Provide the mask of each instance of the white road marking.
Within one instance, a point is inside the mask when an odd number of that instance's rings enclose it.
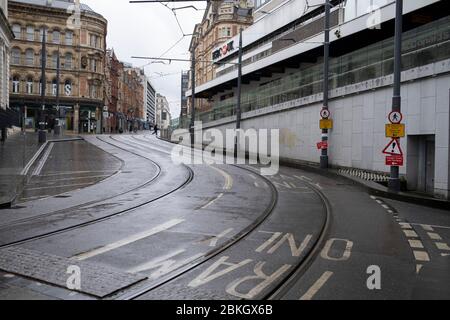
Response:
[[[402,228],[403,229],[412,229],[412,228],[411,224],[407,223],[399,223],[399,224]]]
[[[13,274],[4,274],[4,278],[13,278],[16,276]]]
[[[259,247],[254,251],[258,252],[262,252],[269,246],[278,238],[283,234],[280,232],[276,232],[274,233],[273,233],[272,237],[265,242]],[[263,232],[265,233],[269,233],[269,232]],[[264,231],[259,231],[262,232]]]
[[[235,229],[231,228],[229,228],[218,235],[212,239],[210,243],[209,244],[210,247],[213,247],[217,245],[218,240],[224,237]]]
[[[450,254],[445,253],[441,253],[442,258],[443,257],[450,256]]]
[[[74,259],[81,261],[110,251],[143,239],[169,229],[176,225],[180,224],[180,223],[186,221],[183,219],[174,219],[167,222],[146,231],[127,237],[123,239],[110,244],[104,246],[72,257]]]
[[[439,250],[450,251],[450,247],[445,243],[441,242],[439,242],[435,243],[436,246]]]
[[[21,175],[27,175],[29,170],[33,164],[42,152],[45,147],[46,147],[47,143],[44,143],[38,150],[30,160],[24,168],[21,173]]]
[[[50,143],[48,147],[38,164],[38,165],[35,169],[32,174],[32,176],[38,176],[40,175],[43,168],[49,157],[54,146],[54,143]]]
[[[434,231],[432,227],[429,225],[425,225],[423,224],[421,225],[424,230],[427,231]]]
[[[89,179],[100,178],[108,177],[111,175],[96,175],[92,176],[85,176],[68,178],[56,179],[49,180],[36,182],[32,184],[49,183],[54,183],[58,181],[69,181],[85,179]],[[43,177],[42,174],[41,177]]]
[[[378,199],[374,196],[370,196],[371,199],[375,200]]]
[[[387,210],[391,209],[390,208],[390,207],[384,204],[383,203],[382,207]]]
[[[351,251],[353,247],[354,243],[352,241],[345,239],[337,239],[336,238],[328,240],[326,244],[321,252],[321,257],[324,259],[334,261],[345,261],[349,259],[351,255]],[[346,247],[341,257],[340,258],[330,257],[329,253],[332,246],[335,241],[342,241],[346,243]]]
[[[424,251],[413,251],[414,256],[417,261],[430,261],[430,259],[428,253]]]
[[[380,200],[376,200],[377,203],[381,205],[384,203]]]
[[[417,264],[416,267],[416,274],[419,274],[423,266],[422,264]]]
[[[259,185],[255,180],[254,184],[256,188],[259,188]]]
[[[427,232],[427,233],[430,238],[430,239],[435,240],[442,240],[442,239],[439,234],[431,232]]]
[[[391,210],[386,211],[391,214],[395,213]]]
[[[409,244],[410,244],[411,248],[421,249],[425,248],[424,247],[423,243],[419,240],[408,240]]]
[[[294,175],[295,178],[302,180],[306,180],[310,182],[313,181],[311,178],[304,176],[299,176],[301,177]]]
[[[313,298],[317,293],[329,279],[333,274],[333,272],[327,271],[313,284],[313,286],[298,300],[312,300]]]
[[[406,236],[406,237],[417,238],[418,236],[416,232],[412,230],[403,230],[403,231]]]
[[[202,207],[201,208],[201,209],[205,209],[212,205],[213,204],[218,200],[224,196],[224,193],[220,193],[217,197],[212,200]]]
[[[32,191],[46,189],[54,189],[72,187],[78,187],[89,186],[97,183],[93,182],[90,182],[90,183],[77,184],[61,185],[55,185],[47,187],[26,188],[23,190],[28,191]]]

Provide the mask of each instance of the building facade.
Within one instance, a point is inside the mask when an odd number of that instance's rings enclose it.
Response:
[[[161,132],[161,136],[164,137],[169,138],[171,125],[171,116],[170,107],[167,98],[157,93],[156,96],[156,123],[158,127]]]
[[[262,17],[243,32],[242,129],[280,129],[280,157],[287,162],[319,163],[321,153],[317,146],[322,134],[319,125],[323,96],[323,31],[324,21],[323,6],[308,7],[305,0],[286,1]],[[330,78],[329,107],[334,126],[329,133],[329,161],[333,167],[382,179],[388,177],[390,169],[382,152],[390,140],[386,137],[385,128],[392,105],[393,87],[395,1],[358,1],[336,1],[331,11]],[[404,1],[404,27],[402,57],[402,110],[407,135],[400,140],[405,162],[400,171],[408,189],[445,198],[450,198],[449,126],[450,115],[450,3],[443,1]],[[237,91],[237,67],[223,65],[217,68],[216,77],[196,88],[196,97],[209,99],[213,106],[211,111],[197,114],[198,119],[203,121],[203,128],[235,128]],[[237,54],[233,53],[219,60],[225,62],[237,62]],[[377,6],[375,13],[367,6]]]
[[[189,71],[182,71],[181,78],[181,102],[180,119],[179,124],[182,128],[186,127],[188,123],[187,119],[188,111],[188,100],[186,96],[186,93],[189,89],[189,78],[190,74]]]
[[[11,42],[13,38],[13,34],[8,22],[8,0],[0,0],[0,109],[5,110],[9,105],[9,94],[8,90],[9,84],[9,71],[10,49]]]
[[[226,1],[208,1],[204,16],[201,22],[195,26],[189,50],[191,55],[195,55],[195,59],[198,61],[195,66],[195,81],[196,86],[201,85],[211,80],[215,77],[216,65],[211,62],[214,58],[216,50],[225,50],[221,46],[238,34],[241,28],[244,29],[253,23],[252,9],[247,9],[244,5],[245,1],[240,5]],[[204,99],[196,101],[197,105],[196,108],[200,111],[208,110],[212,107],[208,100]],[[234,42],[234,48],[238,48],[238,42]]]
[[[144,96],[146,111],[146,120],[149,126],[150,125],[154,125],[156,122],[156,92],[147,76],[145,79],[145,89]]]
[[[47,125],[51,128],[56,117],[62,117],[56,109],[56,89],[59,85],[60,97],[59,101],[66,130],[83,133],[100,133],[102,129],[102,113],[105,100],[104,93],[107,22],[103,17],[84,4],[77,6],[73,0],[57,0],[53,1],[39,0],[17,0],[9,2],[9,19],[16,39],[12,42],[11,57],[10,105],[23,114],[26,128],[36,128],[42,103],[41,98],[41,56],[43,35],[46,31],[46,69],[45,116]],[[58,54],[60,58],[60,78],[57,84],[57,66]]]

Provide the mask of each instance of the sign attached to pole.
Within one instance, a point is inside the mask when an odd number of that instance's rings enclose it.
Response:
[[[321,119],[320,122],[320,129],[324,130],[325,129],[332,129],[333,127],[333,121],[330,119]]]
[[[393,156],[403,156],[403,152],[401,148],[399,138],[393,138],[388,145],[384,148],[383,153],[384,154],[385,154]]]
[[[391,156],[387,156],[386,159],[386,165],[389,166],[403,166],[404,164],[404,158],[403,156],[393,155]]]
[[[322,119],[329,119],[331,114],[329,110],[325,108],[321,110],[320,115]]]
[[[391,138],[401,138],[405,137],[405,125],[403,124],[386,124],[386,137]]]
[[[396,111],[392,111],[389,115],[388,117],[390,122],[393,124],[398,124],[402,122],[403,116],[401,112]]]
[[[328,141],[324,141],[317,143],[317,149],[321,150],[325,150],[329,148],[329,146]]]

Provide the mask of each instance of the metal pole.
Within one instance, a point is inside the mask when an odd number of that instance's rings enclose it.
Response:
[[[240,29],[239,45],[238,62],[238,74],[237,95],[236,116],[236,126],[237,132],[235,140],[235,156],[237,156],[238,149],[239,135],[240,130],[241,126],[241,103],[242,81],[242,58],[243,50],[242,45],[243,47],[242,34],[243,30],[241,27]]]
[[[328,110],[329,90],[329,58],[330,36],[330,6],[331,8],[330,0],[325,0],[325,15],[324,38],[324,63],[323,86],[323,108]],[[328,162],[328,149],[324,148],[321,152],[320,163],[320,167],[323,169],[327,169],[329,165]],[[328,129],[322,129],[322,142],[328,142]]]
[[[58,119],[57,125],[55,126],[55,130],[54,134],[56,135],[60,135],[62,133],[61,130],[62,129],[61,124],[61,119],[60,100],[60,87],[59,89],[60,83],[60,49],[58,46],[57,67],[56,65],[57,70],[56,77],[56,107]]]
[[[194,46],[191,59],[191,112],[190,127],[191,147],[192,148],[194,148],[195,144],[195,131],[194,127],[195,123],[195,63],[196,65],[195,58],[195,46]]]
[[[401,112],[401,70],[402,48],[402,41],[403,9],[403,0],[396,0],[396,7],[395,30],[395,38],[394,61],[394,88],[392,104],[392,111]],[[399,176],[399,166],[391,166],[390,174],[390,178],[388,184],[389,190],[395,192],[399,192],[401,188]]]
[[[45,121],[45,117],[44,113],[45,109],[45,103],[46,81],[46,44],[46,29],[44,26],[42,30],[43,34],[42,40],[41,67],[41,107],[39,121],[39,131],[38,135],[39,143],[46,143]]]

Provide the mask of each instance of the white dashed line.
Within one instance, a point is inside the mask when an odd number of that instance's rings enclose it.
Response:
[[[423,249],[424,247],[423,243],[419,240],[408,240],[409,244],[410,244],[411,248],[419,249]]]
[[[436,247],[440,250],[446,251],[450,251],[450,248],[446,243],[438,242],[434,244],[436,245]]]
[[[430,259],[428,253],[424,251],[413,251],[415,258],[418,261],[430,261]]]
[[[416,232],[412,230],[403,230],[403,231],[406,236],[406,237],[413,238],[417,238],[418,236]]]
[[[403,230],[404,229],[412,229],[411,225],[408,223],[399,223]]]
[[[439,234],[431,232],[429,232],[427,233],[430,238],[430,239],[435,240],[442,240],[442,239]]]
[[[205,209],[212,205],[213,204],[218,200],[224,196],[224,193],[220,193],[218,196],[206,204],[202,207],[201,208],[201,209]]]
[[[427,231],[434,231],[434,229],[429,225],[422,225],[424,224],[421,225],[424,230]]]
[[[316,294],[323,286],[333,274],[333,272],[327,271],[314,283],[314,285],[298,300],[312,300],[312,299]]]

